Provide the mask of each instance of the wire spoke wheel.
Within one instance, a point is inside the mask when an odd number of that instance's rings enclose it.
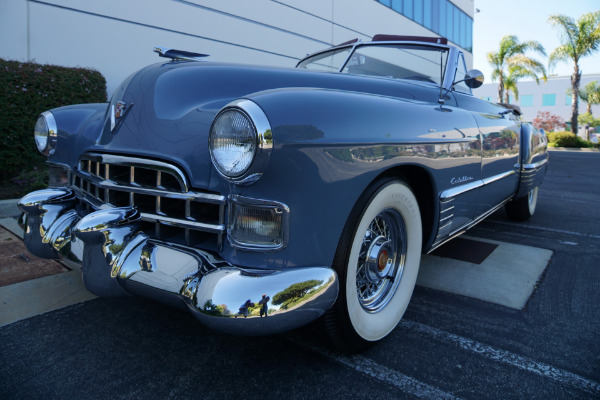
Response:
[[[395,209],[386,209],[376,216],[365,233],[359,257],[356,277],[357,295],[361,305],[367,312],[376,312],[385,307],[395,292],[401,280],[406,256],[406,230],[403,219]]]
[[[410,187],[402,181],[387,178],[378,182],[365,191],[357,203],[348,220],[341,237],[333,264],[340,281],[340,293],[335,305],[323,318],[324,325],[329,336],[338,349],[348,352],[362,351],[372,343],[382,339],[394,329],[402,317],[411,298],[419,268],[422,246],[422,234],[421,217],[418,202]]]

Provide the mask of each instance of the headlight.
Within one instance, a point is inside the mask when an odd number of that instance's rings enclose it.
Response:
[[[34,136],[37,148],[43,154],[47,156],[52,155],[55,150],[57,139],[57,125],[53,115],[51,112],[47,111],[41,114],[38,118],[34,130]]]
[[[239,184],[251,184],[261,176],[269,160],[272,148],[272,138],[271,129],[266,116],[260,107],[250,100],[237,100],[226,106],[216,117],[210,129],[209,142],[210,153],[214,165],[221,175],[229,180]]]
[[[210,136],[210,148],[215,166],[224,176],[234,178],[243,175],[250,167],[254,158],[257,146],[257,134],[253,124],[250,120],[244,113],[237,109],[232,108],[225,110],[218,115],[213,124]]]

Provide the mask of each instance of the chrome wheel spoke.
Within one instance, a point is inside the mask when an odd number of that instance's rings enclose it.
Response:
[[[403,219],[395,209],[384,209],[370,223],[364,235],[360,251],[356,276],[357,294],[361,305],[366,311],[374,313],[379,311],[385,307],[393,295],[401,279],[406,251],[406,230]]]

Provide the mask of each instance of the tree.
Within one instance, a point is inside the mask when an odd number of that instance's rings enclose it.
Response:
[[[528,41],[520,43],[517,36],[510,35],[502,38],[498,52],[491,52],[487,54],[488,62],[493,66],[492,76],[492,80],[498,79],[498,102],[502,102],[504,98],[505,84],[505,80],[510,74],[510,67],[515,68],[519,66],[520,70],[515,69],[511,79],[516,83],[515,79],[519,79],[519,74],[526,74],[521,77],[529,76],[534,77],[539,84],[538,76],[542,75],[544,80],[546,80],[546,73],[545,68],[542,63],[525,55],[526,52],[531,51],[545,56],[546,54],[542,45],[536,41]],[[514,93],[514,87],[511,82],[512,89]]]
[[[518,87],[517,85],[518,81],[524,78],[533,78],[539,85],[539,79],[536,73],[529,69],[519,65],[514,65],[508,67],[508,74],[505,76],[504,81],[505,92],[504,99],[504,103],[509,103],[510,94],[511,90],[515,97],[515,100],[518,100],[519,96]],[[543,79],[546,80],[545,71]]]
[[[308,293],[308,291],[322,284],[324,282],[320,280],[310,280],[298,283],[292,285],[280,292],[274,295],[272,301],[272,305],[278,305],[288,303],[293,300],[301,298]]]
[[[580,59],[584,57],[592,54],[598,50],[600,46],[600,11],[590,13],[583,14],[576,22],[573,18],[563,15],[557,14],[549,17],[549,23],[558,29],[562,44],[553,51],[549,57],[549,66],[551,67],[561,61],[565,62],[572,60],[574,64],[574,70],[571,77],[572,95],[572,105],[571,126],[572,132],[577,133],[578,123],[579,87],[581,76],[581,72],[579,64]]]
[[[535,127],[539,129],[541,128],[548,132],[551,132],[557,129],[564,129],[565,125],[563,118],[562,118],[547,111],[538,111],[536,118],[531,122]]]
[[[592,108],[591,110],[593,104],[600,104],[600,86],[598,81],[593,81],[589,83],[583,88],[579,92],[579,96],[586,104],[586,113],[592,115]]]

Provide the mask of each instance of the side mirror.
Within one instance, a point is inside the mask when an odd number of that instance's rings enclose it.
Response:
[[[484,82],[484,77],[483,73],[479,70],[475,69],[472,69],[467,72],[463,81],[464,81],[467,86],[472,89],[479,88]]]

